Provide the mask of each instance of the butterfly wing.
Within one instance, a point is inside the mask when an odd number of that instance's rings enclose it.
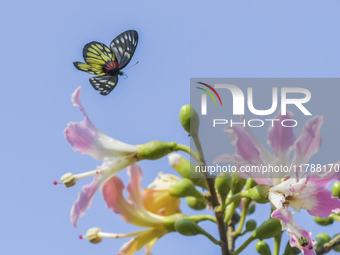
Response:
[[[92,74],[100,76],[105,75],[105,73],[101,70],[96,69],[91,66],[88,64],[87,64],[80,62],[75,62],[73,63],[75,67],[79,70]]]
[[[104,75],[106,76],[98,76],[90,78],[90,83],[92,84],[93,88],[101,92],[99,93],[103,95],[108,95],[115,87],[117,84],[118,80],[118,76]]]
[[[119,69],[123,69],[130,61],[134,53],[138,43],[138,35],[137,31],[133,30],[129,30],[124,32],[119,35],[111,42],[110,47],[112,52],[113,52],[117,59],[119,65]]]

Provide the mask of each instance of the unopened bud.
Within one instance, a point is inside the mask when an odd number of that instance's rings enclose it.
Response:
[[[186,197],[186,202],[190,208],[191,208],[195,210],[201,210],[205,209],[207,205],[206,200],[198,198],[192,197]]]
[[[73,174],[71,173],[67,173],[61,176],[61,180],[64,184],[66,187],[70,187],[75,185],[76,184],[76,180]]]
[[[322,233],[318,234],[315,238],[316,242],[317,242],[315,246],[314,247],[316,250],[322,246],[326,243],[330,241],[331,240],[330,236],[324,233]]]
[[[178,221],[177,221],[174,226],[176,231],[181,234],[187,236],[192,236],[197,235],[202,233],[202,228],[197,225],[194,221],[187,219],[182,219]]]
[[[255,247],[258,253],[262,255],[271,255],[271,252],[269,247],[268,244],[261,240],[256,243]]]
[[[251,188],[252,188],[258,184],[251,178],[248,178],[245,185],[245,189],[247,190]]]
[[[223,200],[227,197],[230,190],[232,184],[232,180],[230,174],[226,172],[222,173],[221,173],[216,177],[215,182],[215,187],[218,192]]]
[[[184,129],[192,136],[197,136],[198,134],[199,122],[199,118],[197,113],[192,107],[188,105],[185,105],[181,107],[179,117],[181,123]]]
[[[340,182],[338,181],[334,183],[332,187],[332,193],[334,197],[336,197],[340,198]]]
[[[283,255],[297,255],[301,253],[300,249],[299,249],[296,247],[291,247],[289,240],[285,248],[285,250]]]
[[[248,232],[252,231],[256,229],[257,224],[255,220],[250,220],[246,222],[246,231]]]
[[[184,178],[179,180],[170,186],[169,190],[169,194],[172,196],[177,197],[185,197],[189,196],[198,198],[202,198],[204,196],[197,190],[196,190],[195,186],[191,180],[186,178]]]
[[[266,203],[270,201],[268,200],[269,190],[270,186],[266,185],[256,185],[256,186],[250,189],[249,190],[249,197],[255,201],[255,202],[260,203]]]
[[[94,243],[98,243],[102,241],[102,237],[98,236],[98,233],[102,231],[98,228],[92,228],[88,230],[86,234],[86,238],[91,242]]]
[[[155,160],[161,158],[174,151],[176,147],[176,143],[174,142],[153,141],[147,143],[142,145],[138,145],[138,148],[140,148],[140,150],[137,154],[137,159],[140,160],[147,159],[151,160]]]
[[[252,236],[261,239],[268,239],[274,237],[278,235],[282,232],[281,228],[281,224],[279,220],[271,218],[270,218],[265,221],[253,232]]]
[[[242,178],[236,173],[232,172],[231,174],[232,180],[232,185],[231,190],[232,194],[236,194],[238,193],[242,190],[246,183],[246,179]]]
[[[332,224],[334,220],[330,218],[323,218],[314,216],[313,218],[316,223],[320,225],[325,226]]]
[[[254,213],[255,209],[255,204],[252,204],[249,208],[247,212],[248,215],[250,215]]]

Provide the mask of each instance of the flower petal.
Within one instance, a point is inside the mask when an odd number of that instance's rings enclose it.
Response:
[[[127,187],[128,195],[129,200],[136,206],[134,207],[140,208],[144,206],[142,206],[141,193],[141,186],[142,173],[141,169],[139,165],[135,163],[127,168],[127,173],[130,178],[130,179],[129,183]]]
[[[283,156],[287,161],[289,157],[289,152],[290,152],[293,146],[295,141],[295,137],[293,131],[293,127],[285,127],[280,123],[283,121],[287,119],[294,119],[293,113],[289,111],[288,110],[287,115],[283,115],[279,114],[274,117],[274,119],[279,119],[279,121],[275,121],[268,131],[268,144],[272,147],[274,151],[276,156],[280,157]]]
[[[233,127],[228,127],[223,130],[230,135],[232,142],[233,145],[236,146],[236,154],[238,155],[244,160],[251,164],[261,164],[262,161],[260,157],[260,152],[258,148],[254,143],[251,138],[246,131],[244,127],[235,126]]]
[[[320,135],[320,130],[323,123],[323,119],[322,116],[317,116],[307,121],[302,130],[298,139],[295,144],[295,154],[293,158],[292,163],[296,165],[308,163],[310,159],[315,153],[319,151],[322,141]]]
[[[340,201],[338,197],[332,197],[332,192],[328,190],[324,190],[319,192],[308,197],[302,197],[299,199],[295,199],[289,202],[289,205],[297,211],[300,211],[302,208],[307,210],[309,214],[319,217],[326,218],[332,213],[335,213],[340,212]]]
[[[142,247],[147,245],[150,243],[154,244],[155,243],[155,239],[158,239],[168,232],[167,231],[167,230],[159,228],[155,228],[157,229],[149,229],[144,231],[136,237],[132,239],[128,242],[123,245],[117,255],[132,255],[136,252],[140,250]]]
[[[73,205],[71,211],[71,221],[74,227],[76,227],[78,219],[84,215],[87,209],[91,206],[93,197],[97,190],[107,181],[118,172],[134,162],[135,161],[134,157],[129,159],[125,159],[118,161],[105,161],[98,169],[100,172],[100,174],[96,175],[93,180],[92,183],[88,185],[84,185],[80,193],[79,194],[78,198]]]
[[[80,87],[72,94],[72,103],[80,109],[84,116],[84,121],[76,123],[74,122],[70,122],[64,132],[66,139],[72,146],[74,150],[78,151],[83,154],[87,154],[98,160],[103,160],[110,157],[119,157],[128,156],[135,153],[140,150],[135,146],[120,142],[104,134],[96,128],[88,117],[84,108],[80,101]]]

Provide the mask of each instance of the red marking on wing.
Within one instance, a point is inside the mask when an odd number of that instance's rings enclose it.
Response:
[[[114,69],[118,69],[119,67],[119,65],[117,61],[113,61],[115,62],[111,62],[105,65],[104,67],[106,74],[108,74],[110,70]]]

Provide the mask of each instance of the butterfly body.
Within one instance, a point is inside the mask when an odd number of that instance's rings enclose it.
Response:
[[[83,51],[83,56],[86,63],[76,62],[73,63],[78,70],[84,71],[98,76],[90,78],[90,82],[95,89],[99,91],[103,95],[107,95],[116,87],[118,80],[118,75],[124,75],[124,72],[120,71],[130,62],[136,48],[138,41],[138,33],[133,30],[129,30],[122,33],[112,41],[109,49],[105,44],[94,41],[85,45]]]

